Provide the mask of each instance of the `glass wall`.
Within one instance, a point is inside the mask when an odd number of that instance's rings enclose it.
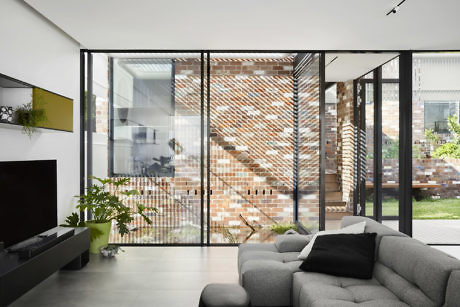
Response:
[[[94,113],[95,128],[92,135],[93,175],[102,178],[130,178],[130,183],[126,186],[118,187],[114,185],[108,186],[109,192],[118,195],[127,189],[136,189],[141,194],[130,196],[124,203],[133,208],[139,203],[145,206],[158,209],[158,214],[151,211],[147,213],[153,222],[150,226],[137,214],[133,223],[129,225],[130,233],[121,237],[114,223],[109,242],[144,244],[201,243],[201,185],[201,53],[166,54],[156,53],[105,54],[97,53],[94,57],[93,73]]]
[[[315,232],[318,228],[320,223],[320,203],[319,199],[320,179],[320,92],[320,54],[299,54],[296,59],[295,72],[295,80],[297,87],[297,111],[295,128],[296,138],[295,136],[296,144],[295,157],[296,165],[295,188],[297,192],[296,197],[298,201],[298,219],[303,226]],[[322,125],[327,125],[325,121]]]
[[[294,64],[295,54],[271,53],[258,54],[254,53],[212,53],[210,60],[210,82],[211,88],[210,103],[210,217],[211,243],[269,242],[275,238],[271,227],[292,224],[294,220],[294,174],[295,130],[299,132],[299,171],[299,186],[306,189],[300,193],[312,194],[308,190],[312,184],[318,184],[317,178],[312,178],[312,167],[315,166],[314,172],[319,173],[318,159],[307,166],[304,161],[314,158],[310,153],[318,151],[319,141],[318,134],[315,139],[316,143],[312,145],[311,125],[317,129],[313,133],[318,133],[319,123],[316,115],[313,123],[306,118],[313,117],[312,109],[318,112],[318,96],[313,96],[313,105],[306,101],[304,91],[310,90],[311,85],[302,82],[299,88],[298,112],[294,107]],[[310,221],[318,218],[317,203],[312,213],[310,204],[299,206],[299,216],[308,220],[307,226],[313,226]],[[318,79],[318,68],[316,72],[310,71],[304,73],[314,75]],[[305,199],[304,194],[299,199]]]
[[[413,60],[413,125],[412,136],[413,155],[412,168],[414,197],[413,202],[413,236],[426,243],[449,244],[460,244],[460,127],[459,123],[460,113],[459,107],[460,97],[460,53],[440,53],[414,53]]]
[[[399,202],[399,110],[399,59],[396,58],[382,66],[382,198],[382,216],[384,223],[398,230]]]
[[[390,226],[396,229],[398,228],[399,203],[399,59],[395,58],[382,66],[382,80],[380,85],[382,97],[381,116],[381,135],[382,177],[382,187],[381,203],[375,204],[382,207],[382,219]],[[374,98],[374,94],[375,86],[373,73],[366,75],[362,80],[364,84],[365,94],[365,104],[366,140],[367,151],[366,160],[367,167],[366,190],[366,216],[374,217],[374,184],[375,180],[374,163],[374,148],[375,144],[374,135],[374,129],[378,128],[374,115],[375,111]]]
[[[374,213],[374,143],[374,92],[373,73],[370,73],[363,78],[362,82],[364,89],[364,106],[365,110],[364,114],[365,118],[366,152],[366,163],[365,167],[366,171],[366,202],[365,215],[369,217],[373,217]]]
[[[149,225],[138,214],[129,226],[130,233],[122,237],[119,233],[117,225],[113,223],[110,242],[128,244],[188,244],[262,242],[272,242],[276,233],[295,226],[298,207],[298,220],[305,227],[316,232],[319,223],[319,55],[283,53],[211,53],[209,60],[206,53],[178,53],[93,53],[92,95],[93,105],[88,112],[92,128],[85,145],[90,154],[88,174],[101,178],[128,178],[130,183],[125,186],[108,185],[108,192],[120,196],[123,191],[134,189],[140,192],[125,199],[125,204],[134,209],[138,203],[150,208],[158,208],[158,213],[151,211],[147,214],[153,223]],[[97,184],[97,180],[89,180],[87,184]]]

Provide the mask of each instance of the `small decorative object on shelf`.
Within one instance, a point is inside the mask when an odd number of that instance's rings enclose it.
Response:
[[[110,258],[114,257],[120,251],[124,252],[124,250],[119,247],[121,246],[116,245],[112,245],[110,244],[106,246],[100,248],[100,252],[103,257]]]
[[[0,122],[8,123],[12,123],[13,121],[13,108],[10,106],[0,106]]]

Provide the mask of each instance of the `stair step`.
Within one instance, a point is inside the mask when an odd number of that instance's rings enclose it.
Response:
[[[346,212],[347,210],[346,206],[327,206],[326,209],[326,213],[341,212]]]
[[[326,183],[331,182],[338,182],[337,175],[338,174],[325,174],[325,181]]]
[[[326,192],[331,191],[335,191],[340,192],[340,186],[338,182],[326,182],[325,186]]]
[[[333,206],[345,206],[346,208],[346,202],[341,200],[339,201],[327,201],[325,202],[326,206],[326,207]]]
[[[326,184],[326,192],[341,192],[340,189],[340,187],[336,186],[327,186]]]
[[[326,193],[325,197],[326,201],[341,201],[342,199],[342,192],[337,192],[337,191],[335,192],[326,192]]]
[[[351,212],[345,211],[347,212],[326,212],[325,219],[328,220],[340,220],[344,217],[347,216],[351,216],[354,214]]]

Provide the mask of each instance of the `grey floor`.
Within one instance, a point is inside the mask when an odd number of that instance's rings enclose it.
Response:
[[[24,306],[45,307],[58,306],[70,307],[77,306],[118,306],[193,307],[198,306],[199,295],[202,289],[206,284],[214,282],[238,283],[237,264],[237,247],[125,247],[125,253],[120,254],[113,259],[105,259],[98,256],[92,257],[90,263],[83,269],[79,271],[61,271],[53,275],[16,301],[11,305],[15,307]]]
[[[48,307],[57,306],[69,307],[80,306],[115,306],[194,307],[198,306],[199,295],[202,289],[206,284],[214,282],[237,283],[238,279],[237,270],[237,247],[126,247],[125,252],[112,259],[104,259],[98,256],[93,257],[88,265],[80,271],[61,271],[53,275],[13,303],[13,307],[28,306],[39,307],[44,306]],[[439,249],[460,259],[460,246],[435,246]]]

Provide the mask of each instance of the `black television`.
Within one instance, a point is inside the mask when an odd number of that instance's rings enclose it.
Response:
[[[35,161],[18,161],[0,162],[0,242],[4,242],[5,247],[11,246],[57,226],[57,164],[56,160],[39,160]]]

